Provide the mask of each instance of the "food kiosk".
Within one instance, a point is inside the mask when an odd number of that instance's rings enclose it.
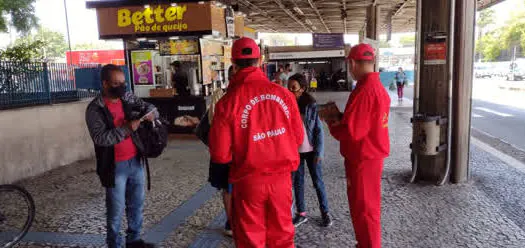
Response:
[[[244,17],[230,7],[214,1],[165,1],[161,0],[143,1],[139,4],[132,0],[99,0],[97,1],[87,1],[87,8],[96,8],[100,39],[122,39],[124,43],[124,51],[134,93],[157,107],[162,117],[170,123],[170,133],[191,133],[198,124],[207,107],[205,98],[218,88],[227,88],[227,70],[230,65],[231,46],[234,39],[244,35]],[[176,90],[174,76],[181,72],[187,80],[190,95],[181,95]],[[173,62],[177,62],[179,68],[174,72]]]

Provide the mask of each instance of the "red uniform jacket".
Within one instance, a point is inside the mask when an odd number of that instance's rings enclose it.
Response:
[[[261,70],[255,67],[250,67],[237,72],[230,85],[227,94],[216,104],[214,117],[210,132],[210,153],[212,162],[222,164],[232,162],[228,182],[233,183],[248,180],[252,181],[262,175],[286,174],[289,178],[289,173],[297,169],[299,162],[298,148],[303,141],[304,132],[300,115],[294,95],[283,87],[272,83],[268,80]]]
[[[340,151],[342,156],[347,160],[353,162],[358,162],[366,160],[384,159],[389,156],[390,148],[388,126],[390,103],[390,98],[379,78],[379,73],[370,73],[358,82],[356,88],[351,94],[347,103],[343,117],[340,125],[330,127],[330,131],[334,138],[340,141]]]

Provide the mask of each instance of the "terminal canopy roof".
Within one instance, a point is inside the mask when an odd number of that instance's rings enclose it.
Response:
[[[391,32],[415,32],[416,18],[416,0],[220,0],[219,2],[234,6],[234,9],[246,14],[246,25],[255,29],[260,32],[301,33],[351,33],[356,34],[365,27],[366,15],[366,8],[372,5],[380,5],[381,9],[380,31],[385,32],[391,28]],[[174,0],[88,0],[87,4],[88,8],[113,7],[131,5],[182,2],[197,2],[193,0],[180,1]],[[478,9],[487,8],[504,0],[478,0]]]
[[[274,32],[287,33],[291,32],[312,33],[351,33],[356,34],[365,27],[366,15],[366,8],[372,5],[377,5],[381,6],[381,22],[380,24],[381,32],[386,32],[391,24],[392,32],[411,32],[415,31],[416,19],[416,0],[236,0],[223,2],[236,2],[239,6],[239,10],[246,14],[246,25],[251,27],[260,32]],[[478,9],[486,8],[504,0],[478,0]],[[389,21],[391,17],[392,22]]]

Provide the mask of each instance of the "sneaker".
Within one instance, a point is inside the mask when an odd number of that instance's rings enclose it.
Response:
[[[224,231],[223,230],[224,235],[231,237],[233,236],[233,233],[230,225],[229,222],[226,222],[225,226]]]
[[[305,216],[303,216],[298,214],[294,217],[293,221],[293,225],[296,227],[297,227],[304,223],[308,221],[308,218]]]
[[[139,240],[131,243],[127,243],[126,246],[126,248],[154,248],[156,247],[155,244],[149,243],[147,243],[143,240]]]
[[[322,216],[322,226],[324,227],[328,227],[332,225],[333,223],[332,219],[329,213],[323,213]]]

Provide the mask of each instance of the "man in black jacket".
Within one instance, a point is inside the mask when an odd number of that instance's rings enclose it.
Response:
[[[126,247],[154,247],[154,245],[145,243],[140,237],[143,221],[143,210],[145,194],[144,183],[145,185],[144,167],[141,163],[141,153],[143,147],[136,132],[142,120],[153,121],[158,114],[154,106],[143,101],[127,91],[124,73],[119,67],[111,64],[102,67],[101,76],[103,89],[102,94],[94,99],[88,106],[86,112],[86,122],[91,136],[94,143],[97,163],[97,173],[102,184],[106,189],[107,231],[107,237],[106,241],[109,248],[119,248],[121,240],[119,233],[123,213],[125,209],[128,225],[126,240]]]

